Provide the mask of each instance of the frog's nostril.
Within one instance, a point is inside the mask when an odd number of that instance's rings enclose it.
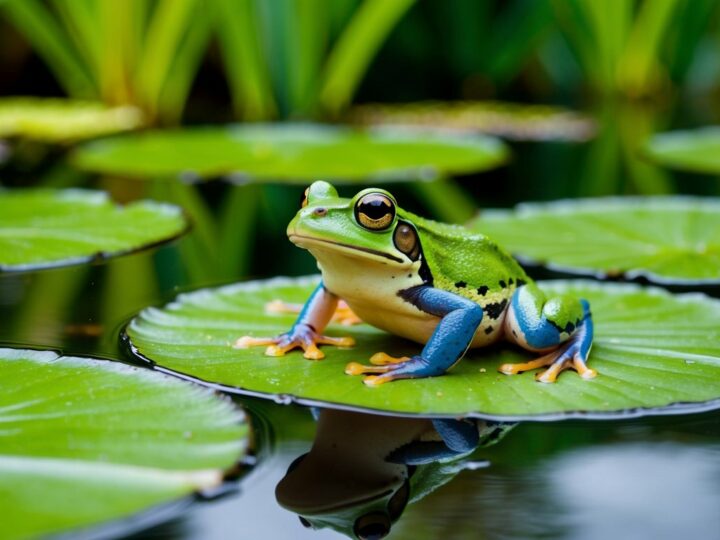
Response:
[[[327,208],[321,207],[317,207],[319,208],[314,209],[313,214],[316,217],[321,217],[326,216],[328,212]]]

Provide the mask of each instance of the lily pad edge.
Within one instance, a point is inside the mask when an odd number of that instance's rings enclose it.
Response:
[[[106,521],[58,531],[50,536],[59,540],[97,540],[131,535],[168,522],[182,515],[181,513],[196,503],[202,503],[215,500],[239,488],[237,469],[240,465],[243,469],[243,476],[248,473],[251,463],[244,460],[247,455],[247,441],[244,448],[234,466],[222,471],[221,483],[209,489],[199,489],[175,499],[160,503],[131,514]],[[97,363],[108,363],[119,369],[130,369],[142,371],[144,367],[109,357],[97,355],[93,356],[78,354],[67,355],[58,349],[26,346],[16,348],[0,343],[0,349],[51,354],[55,355],[51,363],[62,358]],[[185,384],[192,384],[196,391],[207,392],[234,408],[237,422],[246,424],[251,429],[245,409],[237,407],[226,393],[218,392],[208,386],[185,382]]]
[[[139,351],[132,341],[127,330],[134,317],[124,325],[119,334],[121,348],[133,359],[142,362],[149,369],[228,394],[274,401],[280,405],[297,405],[387,416],[411,418],[438,418],[442,419],[475,418],[491,421],[504,422],[550,422],[566,420],[625,420],[645,417],[693,414],[708,412],[720,409],[720,398],[697,402],[676,402],[660,407],[637,407],[612,411],[591,411],[575,410],[551,413],[543,413],[527,415],[501,415],[484,413],[479,411],[469,411],[463,415],[452,414],[404,412],[361,406],[357,406],[339,402],[307,398],[290,393],[272,393],[254,390],[213,382],[162,366]],[[215,290],[245,290],[268,285],[307,285],[317,283],[319,274],[297,277],[279,276],[268,279],[262,279],[233,283],[217,287],[209,287],[188,291],[179,295],[165,306],[177,301],[181,295],[210,289]],[[561,283],[569,281],[580,284],[585,283],[603,287],[617,287],[629,290],[642,290],[657,294],[670,294],[676,297],[685,298],[697,297],[717,302],[718,300],[702,292],[693,292],[674,294],[661,287],[651,286],[644,286],[634,283],[600,282],[587,279],[576,280],[543,280],[544,283]]]
[[[703,279],[669,278],[644,269],[631,269],[614,273],[593,268],[572,267],[512,252],[513,257],[525,267],[543,268],[562,276],[588,278],[607,283],[632,283],[640,285],[659,286],[670,288],[677,287],[682,289],[683,294],[697,292],[693,287],[720,287],[720,279]],[[499,208],[490,208],[481,210],[470,220],[469,224],[488,216],[510,216],[529,208],[542,208],[556,213],[565,209],[573,210],[584,205],[591,206],[598,201],[627,206],[640,202],[670,202],[681,201],[716,207],[720,213],[720,198],[710,198],[688,195],[674,195],[668,196],[656,195],[654,196],[612,196],[571,199],[561,199],[544,202],[524,202],[507,209]]]
[[[720,125],[706,125],[693,128],[655,133],[649,137],[641,146],[639,156],[653,165],[658,165],[674,171],[705,175],[718,175],[717,167],[708,166],[681,159],[666,155],[662,148],[663,146],[674,143],[678,140],[702,139],[706,135],[714,136],[720,138]]]
[[[77,188],[58,189],[57,191],[70,191],[97,195],[106,198],[117,208],[128,206],[132,204],[142,204],[149,207],[153,207],[159,210],[175,212],[183,221],[183,227],[174,234],[128,249],[115,251],[98,251],[90,255],[70,258],[66,258],[55,261],[40,263],[8,265],[0,262],[0,274],[16,274],[70,267],[87,264],[100,264],[117,257],[131,255],[154,249],[173,242],[190,232],[193,227],[192,219],[188,212],[182,207],[165,202],[148,199],[142,199],[121,204],[112,200],[107,192],[100,190]],[[17,188],[0,188],[0,196],[5,191],[12,191]]]
[[[449,168],[440,172],[434,167],[415,167],[391,169],[363,177],[322,177],[322,179],[338,185],[359,185],[374,181],[383,183],[418,182],[434,181],[444,177],[451,177],[484,172],[507,164],[512,158],[511,149],[501,138],[486,134],[447,134],[435,129],[428,128],[421,130],[397,126],[389,127],[385,126],[361,127],[351,124],[342,124],[301,122],[271,123],[255,123],[248,129],[246,124],[237,123],[196,125],[192,127],[145,131],[145,134],[161,131],[178,132],[186,130],[205,131],[225,129],[231,136],[234,130],[251,129],[275,129],[278,125],[292,129],[330,129],[347,132],[364,131],[371,135],[396,134],[410,136],[424,135],[442,141],[454,140],[467,145],[473,142],[493,154],[484,165],[470,170]],[[119,133],[87,141],[79,145],[70,153],[69,160],[71,164],[81,170],[97,174],[113,174],[137,181],[143,181],[150,177],[165,179],[178,179],[185,183],[198,184],[213,181],[224,181],[233,185],[263,184],[274,185],[308,185],[309,179],[300,175],[296,177],[289,176],[278,179],[259,174],[223,168],[200,172],[192,169],[169,173],[152,174],[127,171],[118,172],[106,167],[89,166],[84,163],[86,151],[92,151],[94,147],[114,142],[114,140],[129,137],[128,133]]]

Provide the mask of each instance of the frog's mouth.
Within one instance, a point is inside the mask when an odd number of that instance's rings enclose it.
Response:
[[[407,262],[400,258],[381,251],[363,247],[310,236],[303,235],[291,232],[288,236],[289,240],[300,247],[305,247],[308,245],[319,245],[325,247],[330,246],[335,250],[357,255],[358,252],[368,254],[395,262],[395,263],[404,264]]]

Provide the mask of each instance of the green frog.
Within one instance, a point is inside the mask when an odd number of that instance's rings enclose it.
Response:
[[[425,345],[421,353],[412,357],[394,357],[381,351],[369,358],[370,366],[352,362],[344,369],[348,375],[365,375],[363,382],[371,387],[395,380],[440,376],[457,364],[469,348],[485,347],[504,339],[540,356],[528,362],[501,365],[498,371],[510,375],[545,367],[536,377],[537,382],[552,383],[565,369],[574,369],[583,379],[591,379],[598,374],[586,365],[593,339],[593,324],[589,304],[586,300],[567,295],[545,295],[514,258],[486,236],[459,226],[432,221],[403,210],[390,192],[375,188],[364,189],[350,199],[339,197],[337,190],[328,182],[316,181],[307,189],[300,209],[286,230],[290,241],[311,253],[317,261],[323,279],[300,311],[295,323],[287,333],[271,338],[241,337],[234,347],[267,346],[266,355],[281,356],[296,348],[303,349],[305,358],[316,360],[324,357],[318,345],[353,346],[352,338],[327,336],[322,333],[342,301],[363,321],[381,329]]]

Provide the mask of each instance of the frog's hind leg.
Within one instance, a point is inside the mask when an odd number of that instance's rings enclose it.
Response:
[[[420,355],[409,358],[394,358],[380,352],[371,358],[372,367],[353,362],[346,366],[346,373],[351,375],[370,374],[362,380],[366,385],[373,386],[399,379],[432,377],[442,375],[461,359],[470,344],[483,316],[483,310],[479,305],[459,295],[426,285],[422,285],[402,291],[401,296],[406,300],[425,312],[441,318],[434,331]]]
[[[547,353],[542,356],[529,362],[514,364],[504,364],[499,367],[500,372],[510,375],[543,367],[548,368],[536,376],[537,381],[549,383],[555,382],[559,374],[566,369],[574,369],[584,379],[594,378],[598,373],[586,365],[593,338],[593,325],[588,301],[566,296],[559,296],[548,298],[534,285],[525,285],[515,291],[505,322],[505,330],[507,338],[528,350]]]

